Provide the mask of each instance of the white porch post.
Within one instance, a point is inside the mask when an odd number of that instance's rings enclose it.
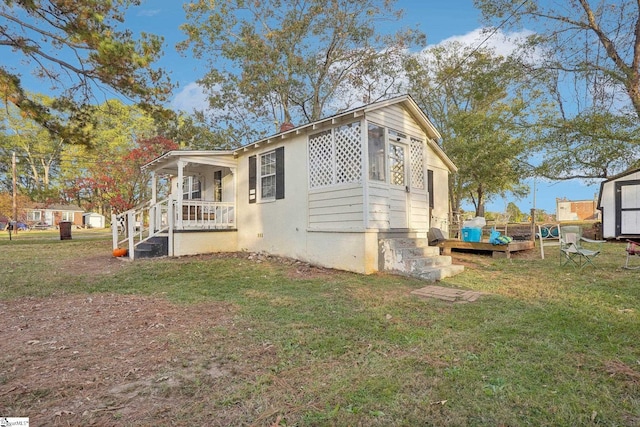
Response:
[[[183,222],[183,218],[182,214],[183,210],[183,197],[184,191],[183,187],[184,173],[185,162],[180,159],[177,163],[178,169],[177,186],[177,190],[176,199],[177,197],[176,210],[177,208],[176,217],[178,218],[177,223],[178,228],[182,230]]]
[[[230,171],[233,177],[234,194],[234,198],[233,203],[234,203],[233,214],[233,220],[229,215],[227,219],[227,223],[233,222],[235,228],[237,225],[237,208],[239,197],[238,191],[238,187],[237,168],[235,167],[230,167]]]
[[[363,225],[365,229],[369,229],[370,225],[369,214],[370,207],[369,206],[369,172],[368,135],[368,122],[366,119],[361,122],[361,143],[362,167],[361,174],[363,185]]]
[[[154,170],[151,173],[151,186],[152,184],[151,193],[152,191],[151,198],[151,204],[155,204],[157,201],[157,193],[158,177]]]
[[[118,232],[118,225],[117,216],[114,214],[112,214],[111,217],[112,240],[112,249],[114,249],[118,248],[118,243],[119,239]]]
[[[133,260],[135,254],[134,249],[135,251],[135,217],[136,219],[135,211],[127,211],[127,222],[128,254],[130,259]]]
[[[175,205],[170,199],[167,206],[168,226],[168,256],[173,258],[174,254],[174,223],[173,218],[175,218],[175,214],[174,209],[175,209]]]
[[[151,196],[149,216],[149,228],[154,234],[158,228],[156,225],[157,212],[156,202],[157,204],[157,183],[158,179],[155,171],[151,171]]]

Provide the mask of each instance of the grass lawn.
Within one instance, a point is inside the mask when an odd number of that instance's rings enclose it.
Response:
[[[383,426],[575,426],[579,425],[640,426],[640,271],[623,270],[625,252],[623,243],[607,243],[594,268],[559,267],[557,248],[547,248],[545,261],[532,251],[512,259],[494,259],[481,255],[454,253],[454,262],[466,264],[465,272],[437,284],[488,293],[474,303],[456,304],[409,295],[411,291],[429,284],[418,280],[389,275],[366,276],[315,268],[300,263],[248,256],[194,257],[131,262],[112,260],[108,233],[75,232],[71,241],[56,241],[56,233],[34,232],[20,234],[12,241],[0,235],[0,305],[32,298],[57,299],[74,296],[113,295],[164,299],[188,316],[198,316],[205,306],[222,303],[229,308],[227,323],[212,322],[166,338],[167,351],[176,351],[174,372],[196,360],[201,369],[215,367],[226,374],[216,376],[182,375],[179,387],[165,387],[163,396],[185,404],[165,413],[149,411],[146,419],[137,419],[120,409],[105,414],[114,423],[178,425]],[[2,388],[12,383],[12,361],[0,356],[0,416],[26,416],[39,411],[47,397],[34,401]],[[111,403],[115,409],[137,404],[134,399]],[[0,331],[2,345],[21,346],[21,342],[6,343],[4,327]],[[82,424],[84,414],[76,414],[71,424]]]

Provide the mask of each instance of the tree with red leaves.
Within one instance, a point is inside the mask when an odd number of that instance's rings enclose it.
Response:
[[[149,197],[149,174],[141,170],[141,166],[165,152],[179,148],[178,144],[166,138],[158,136],[151,138],[137,140],[135,148],[121,155],[113,157],[95,165],[87,171],[87,175],[76,180],[74,185],[66,190],[66,195],[70,199],[87,201],[82,205],[88,210],[97,210],[103,213],[110,209],[112,213],[121,213],[138,205]]]

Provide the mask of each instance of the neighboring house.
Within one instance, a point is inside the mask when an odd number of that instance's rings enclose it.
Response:
[[[426,237],[431,224],[437,224],[447,235],[448,201],[448,177],[456,168],[435,141],[441,136],[410,96],[404,96],[362,107],[295,128],[286,128],[278,134],[234,150],[222,151],[170,151],[142,167],[152,172],[152,199],[146,207],[113,217],[114,247],[128,245],[130,257],[142,257],[151,252],[173,256],[232,251],[261,252],[298,259],[318,265],[368,274],[382,270],[402,271],[429,270],[433,264],[438,272],[427,277],[436,279],[461,271],[460,266],[451,266],[450,257],[440,257],[437,247],[418,248],[426,245]],[[157,200],[159,176],[171,176],[171,194],[167,199]],[[134,243],[147,239],[146,231],[156,242],[156,248],[149,247],[148,242]],[[417,265],[408,258],[422,259]],[[118,230],[125,230],[125,236],[118,235]],[[139,232],[136,224],[145,224]]]
[[[30,208],[25,209],[27,222],[31,227],[37,224],[52,226],[57,226],[62,221],[68,221],[75,225],[79,225],[83,224],[82,214],[84,213],[83,209],[75,205],[59,204],[45,204],[39,203]]]
[[[556,217],[557,221],[595,220],[599,219],[599,215],[597,202],[595,199],[589,200],[568,200],[565,198],[556,198]]]
[[[635,237],[640,236],[640,169],[633,169],[610,178],[601,183],[598,201],[598,208],[601,212],[602,218],[602,234],[603,238],[614,238]]]

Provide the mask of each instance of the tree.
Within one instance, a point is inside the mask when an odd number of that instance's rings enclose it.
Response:
[[[5,103],[11,103],[20,109],[24,117],[29,117],[66,142],[84,142],[84,132],[89,118],[85,107],[93,103],[99,87],[109,87],[148,108],[166,99],[172,88],[162,69],[154,69],[152,64],[161,54],[162,38],[144,33],[137,40],[129,30],[119,30],[120,24],[124,22],[124,13],[129,6],[140,4],[139,0],[117,0],[111,1],[89,0],[35,0],[25,1],[5,0],[0,3],[0,48],[6,48],[0,68],[0,96]],[[21,70],[27,70],[50,85],[57,94],[52,105],[44,105],[27,93],[21,80]]]
[[[13,196],[11,192],[0,192],[0,218],[11,218],[20,221],[26,221],[26,215],[24,215],[24,208],[31,206],[31,200],[26,196],[22,194],[17,194],[16,199],[16,205],[18,209],[18,218],[13,218]]]
[[[569,0],[562,3],[513,0],[474,0],[474,4],[482,11],[484,17],[489,21],[499,21],[504,27],[534,24],[539,31],[530,38],[530,42],[539,49],[543,49],[544,55],[540,56],[540,67],[556,70],[560,72],[578,75],[592,86],[585,89],[594,91],[594,100],[602,105],[612,104],[620,93],[624,93],[635,111],[636,116],[640,116],[640,30],[640,3],[636,0],[599,1],[594,6],[590,0]]]
[[[557,180],[607,178],[623,171],[640,166],[640,156],[638,152],[638,141],[640,141],[640,129],[635,118],[628,114],[622,115],[604,111],[587,111],[571,118],[562,118],[555,120],[542,120],[540,128],[540,141],[545,147],[543,161],[536,169],[537,175]]]
[[[356,2],[349,0],[269,0],[261,1],[225,0],[214,2],[199,0],[186,5],[188,23],[182,26],[189,38],[181,47],[184,51],[190,47],[198,58],[207,57],[211,68],[200,82],[208,90],[214,125],[219,129],[228,129],[236,142],[255,139],[256,123],[263,126],[262,132],[273,130],[273,125],[295,121],[308,122],[321,118],[329,106],[335,110],[349,108],[356,100],[347,94],[360,93],[358,103],[365,94],[370,101],[383,97],[395,89],[400,54],[409,47],[423,42],[424,36],[416,31],[402,30],[392,35],[382,35],[379,30],[384,21],[400,19],[402,13],[393,9],[394,0],[364,0]]]
[[[7,164],[14,153],[19,160],[18,167],[19,186],[24,194],[28,195],[35,201],[44,202],[57,194],[57,190],[53,184],[54,178],[60,164],[60,156],[63,150],[63,145],[60,138],[50,134],[36,122],[22,116],[17,108],[10,103],[1,110],[5,114],[0,114],[6,128],[6,135],[0,147],[0,158],[4,159]],[[52,99],[41,95],[33,95],[32,99],[45,106],[51,105]],[[6,169],[5,188],[10,189],[10,175]]]
[[[525,215],[514,202],[509,202],[506,208],[506,212],[508,215],[510,221],[513,222],[522,222],[523,219],[527,217]]]
[[[640,3],[636,0],[599,1],[571,0],[564,2],[548,2],[509,0],[473,0],[488,22],[499,24],[504,29],[526,26],[537,31],[528,38],[528,47],[532,57],[530,77],[546,87],[555,107],[555,114],[539,117],[538,124],[540,141],[547,144],[543,162],[535,173],[553,179],[606,178],[640,164],[637,147],[640,129]]]
[[[107,159],[101,162],[100,168],[96,168],[91,175],[80,177],[75,181],[75,185],[68,187],[67,196],[71,199],[84,198],[90,201],[87,205],[86,209],[93,209],[103,206],[109,206],[112,213],[121,213],[136,206],[147,198],[149,175],[141,170],[141,166],[158,156],[167,151],[177,149],[178,145],[172,141],[161,137],[155,137],[138,140],[136,146],[127,152],[115,157]]]
[[[415,94],[417,101],[442,133],[442,148],[458,167],[458,174],[451,177],[450,188],[451,206],[454,211],[459,211],[463,199],[473,202],[477,216],[484,216],[484,203],[495,196],[510,192],[516,196],[524,196],[528,190],[521,182],[532,172],[526,160],[535,143],[526,120],[536,107],[537,92],[530,90],[526,84],[526,67],[516,58],[507,58],[497,55],[491,49],[473,49],[458,43],[450,43],[432,48],[418,56],[410,57],[407,63],[410,91]]]
[[[104,178],[110,181],[109,173],[105,168],[113,168],[112,162],[122,162],[132,152],[139,148],[139,141],[145,141],[157,134],[157,126],[152,117],[140,108],[130,105],[126,105],[117,100],[109,100],[91,109],[93,126],[90,133],[91,137],[89,145],[66,145],[60,157],[61,163],[61,170],[59,178],[65,199],[86,209],[95,210],[105,214],[109,207],[109,198],[104,196],[102,192],[106,187],[98,185],[98,180]],[[92,185],[79,185],[78,182],[85,180]],[[137,177],[137,173],[132,173],[131,178]],[[161,144],[157,146],[161,148],[165,145]],[[138,164],[135,158],[133,163]]]

